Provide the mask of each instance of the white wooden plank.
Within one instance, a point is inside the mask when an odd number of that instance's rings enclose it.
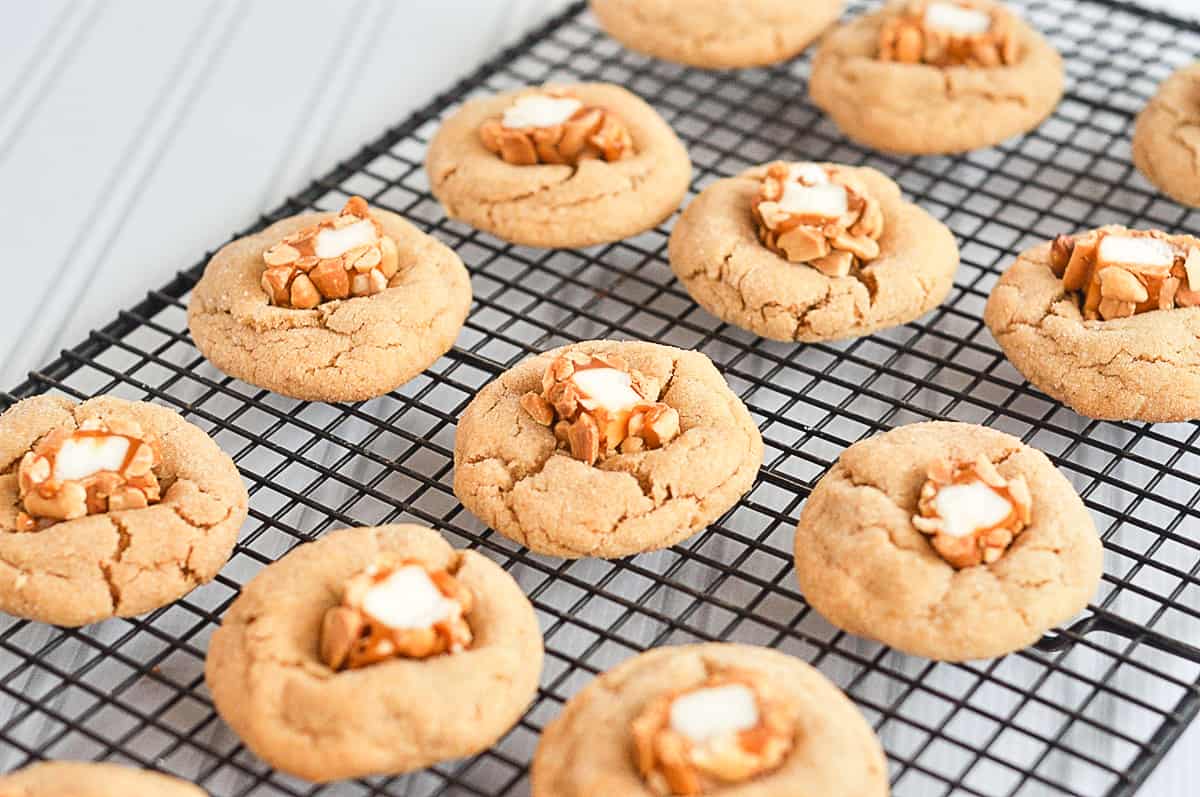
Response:
[[[32,116],[36,108],[54,89],[54,80],[74,54],[79,38],[86,33],[99,8],[95,2],[68,3],[64,0],[22,6],[21,24],[0,26],[0,161],[4,157],[25,120]],[[9,8],[3,17],[9,19],[17,9]]]

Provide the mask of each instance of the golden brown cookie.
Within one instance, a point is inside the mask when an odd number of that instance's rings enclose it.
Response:
[[[292,551],[257,575],[241,592],[210,641],[205,676],[218,712],[252,751],[279,770],[316,782],[405,772],[480,752],[493,744],[517,722],[536,692],[543,654],[542,640],[534,610],[515,581],[498,565],[474,551],[455,551],[436,531],[411,524],[339,530]],[[331,667],[326,654],[340,645],[329,635],[346,630],[338,617],[348,606],[362,606],[381,624],[393,623],[430,643],[437,633],[438,607],[453,608],[425,582],[386,582],[380,592],[356,595],[351,580],[376,577],[382,560],[397,560],[451,580],[468,595],[464,616],[470,638],[439,653],[434,646],[381,648],[379,630],[365,625],[349,642],[363,654],[359,661],[339,660]],[[384,640],[398,646],[399,636]]]
[[[1009,31],[1015,48],[1015,61],[988,66],[961,63],[946,66],[881,59],[881,35],[892,20],[907,12],[910,3],[925,0],[891,0],[885,8],[861,17],[825,36],[815,56],[809,85],[812,101],[832,117],[845,134],[859,143],[885,151],[913,154],[947,154],[988,147],[1036,127],[1055,109],[1063,93],[1064,71],[1060,55],[1043,36],[1013,14]],[[929,5],[959,4],[965,0],[930,0]],[[992,3],[977,3],[987,9]]]
[[[1190,262],[1200,287],[1200,255],[1190,256],[1191,249],[1200,248],[1200,240],[1190,236],[1135,232],[1119,226],[1108,226],[1067,239],[1089,241],[1099,235],[1114,235],[1120,239],[1150,236],[1164,252],[1162,265],[1116,264],[1137,272],[1132,280],[1115,273],[1106,276],[1102,293],[1099,274],[1113,264],[1093,258],[1082,258],[1091,290],[1081,284],[1084,275],[1076,276],[1078,261],[1069,274],[1056,266],[1055,242],[1047,242],[1021,253],[993,287],[983,318],[1010,362],[1036,387],[1085,416],[1112,420],[1177,421],[1200,418],[1200,293],[1192,289],[1187,266]],[[1134,292],[1129,298],[1143,301],[1125,303],[1111,293],[1124,287]],[[1154,277],[1155,268],[1168,277]]]
[[[228,559],[247,511],[248,497],[233,461],[202,431],[165,407],[107,397],[96,398],[78,405],[60,396],[42,395],[19,402],[0,416],[0,610],[12,615],[63,626],[80,626],[117,616],[134,616],[168,604],[213,578]]]
[[[896,183],[875,170],[827,164],[793,164],[793,169],[834,169],[850,177],[872,196],[881,214],[881,231],[872,243],[872,259],[842,265],[841,269],[819,268],[808,262],[794,262],[765,243],[755,207],[769,171],[787,164],[767,164],[709,185],[685,210],[673,229],[669,246],[670,265],[693,298],[707,310],[727,322],[775,340],[815,341],[856,337],[913,320],[939,304],[950,289],[959,260],[956,242],[949,229],[913,203],[905,202]],[[819,254],[837,257],[838,245],[823,242]]]
[[[712,643],[652,649],[599,676],[568,702],[559,716],[545,728],[533,761],[531,776],[533,797],[591,797],[598,794],[631,797],[701,793],[745,795],[749,797],[798,794],[885,797],[889,793],[886,762],[878,739],[854,704],[820,672],[796,658],[763,647]]]
[[[388,277],[379,272],[379,255],[365,242],[345,240],[345,245],[364,243],[349,250],[347,256],[365,252],[358,262],[330,270],[339,279],[321,295],[312,293],[315,286],[325,284],[319,276],[336,258],[300,260],[301,269],[311,269],[289,283],[298,305],[274,304],[267,275],[296,265],[272,266],[280,249],[304,256],[304,243],[293,239],[314,226],[344,214],[303,214],[277,222],[261,232],[229,243],[213,257],[191,295],[188,312],[189,327],[197,347],[214,366],[245,382],[294,398],[329,402],[366,400],[395,389],[428,367],[451,348],[472,303],[469,277],[458,255],[396,214],[375,208],[371,212],[384,238],[393,241],[396,270]],[[351,293],[354,278],[381,281],[357,295]],[[309,290],[303,300],[296,292],[300,282]],[[338,255],[343,244],[335,239],[332,244]],[[295,248],[282,241],[292,237]]]
[[[1069,482],[1042,453],[1007,434],[971,424],[931,422],[901,427],[849,447],[814,489],[803,508],[796,534],[795,558],[801,590],[808,603],[835,626],[914,655],[952,661],[995,657],[1026,647],[1085,608],[1101,577],[1102,549],[1093,521]]]
[[[687,190],[692,168],[685,147],[655,110],[635,94],[613,84],[591,83],[516,90],[468,101],[442,124],[430,145],[425,163],[432,189],[448,215],[513,243],[532,246],[574,248],[621,240],[652,228],[675,212]],[[500,151],[491,133],[506,124],[509,133],[522,132],[542,146],[525,146],[524,158],[515,144]],[[571,139],[589,138],[601,146],[628,135],[629,147],[586,146]],[[526,110],[530,98],[565,94],[576,102],[536,102]]]
[[[7,797],[205,797],[206,792],[194,785],[164,774],[108,763],[49,761],[35,764],[0,776],[0,795]]]
[[[640,0],[591,0],[591,10],[607,33],[630,49],[666,60],[707,69],[741,68],[768,65],[789,59],[802,51],[839,17],[844,7],[844,0],[809,0],[803,3],[784,0]]]
[[[589,557],[615,558],[671,546],[699,531],[733,506],[751,488],[763,458],[763,440],[747,409],[704,354],[646,342],[590,341],[556,349],[522,362],[482,389],[459,419],[455,448],[455,493],[466,507],[497,531],[539,553],[570,558]],[[597,425],[577,414],[568,418],[533,399],[546,389],[551,366],[570,357],[591,360],[593,356],[627,364],[637,396],[628,395],[629,386],[617,384],[612,388],[627,393],[629,402],[603,417],[599,409],[589,412]],[[553,385],[552,393],[570,385]]]
[[[1151,183],[1180,203],[1191,206],[1200,206],[1200,64],[1192,64],[1175,72],[1162,83],[1153,98],[1138,116],[1132,143],[1132,153],[1135,164]]]

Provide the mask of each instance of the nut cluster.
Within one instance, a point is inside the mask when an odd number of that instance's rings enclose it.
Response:
[[[137,422],[114,419],[106,421],[94,418],[83,421],[75,430],[59,429],[44,436],[33,449],[25,454],[18,466],[18,490],[22,508],[17,517],[17,528],[21,531],[34,531],[56,522],[113,511],[143,508],[160,500],[160,486],[153,469],[162,463],[156,442],[145,434]]]
[[[829,277],[844,277],[856,266],[860,266],[878,257],[880,253],[879,238],[884,230],[884,216],[880,205],[863,182],[850,171],[838,167],[807,163],[799,164],[776,163],[768,168],[752,208],[760,239],[766,247],[793,263],[806,263]],[[792,191],[823,186],[837,186],[845,191],[845,211],[835,217],[823,212],[793,212],[788,203],[789,183]]]
[[[364,198],[353,196],[337,216],[287,236],[264,252],[262,257],[267,267],[261,278],[261,286],[272,305],[300,309],[311,309],[325,301],[372,295],[383,291],[399,269],[399,254],[395,240],[384,234],[381,224],[372,217]]]
[[[1190,236],[1170,236],[1158,231],[1134,231],[1112,227],[1092,231],[1080,236],[1058,236],[1051,247],[1050,262],[1054,274],[1062,279],[1064,289],[1082,293],[1082,311],[1086,320],[1107,320],[1128,317],[1145,312],[1200,305],[1200,281],[1200,242]],[[1113,259],[1102,245],[1106,238],[1112,243],[1114,235],[1120,244],[1130,241],[1159,247],[1167,255],[1154,262]]]
[[[713,674],[699,686],[663,694],[650,702],[631,724],[636,767],[653,791],[662,795],[701,795],[728,785],[747,781],[777,768],[793,749],[797,724],[784,705],[773,697],[770,684],[757,673],[731,669]],[[672,721],[672,707],[677,699],[704,690],[730,686],[746,686],[753,694],[758,721],[753,727],[717,734],[698,742],[674,727]]]
[[[568,449],[574,457],[590,465],[615,452],[631,453],[664,446],[680,433],[680,421],[677,411],[663,402],[651,400],[649,396],[657,396],[658,390],[639,372],[631,370],[623,358],[612,354],[593,355],[577,351],[569,351],[553,359],[543,374],[541,393],[531,391],[520,398],[521,407],[538,423],[552,428],[561,448]],[[602,388],[584,386],[580,381],[591,381],[579,375],[589,371],[603,378]]]
[[[1019,48],[1011,14],[998,3],[987,0],[911,0],[901,13],[888,18],[879,34],[879,60],[911,64],[924,64],[940,67],[962,65],[987,68],[1015,64],[1019,57]],[[966,32],[937,24],[939,10],[955,16],[960,14],[987,15],[991,22],[986,30]]]
[[[586,106],[576,100],[578,107],[565,121],[545,126],[523,127],[510,127],[505,125],[504,116],[491,117],[480,126],[479,134],[484,147],[507,162],[515,165],[560,164],[575,165],[584,160],[601,159],[610,163],[634,155],[632,136],[622,121],[614,112],[598,106]],[[574,99],[569,93],[561,90],[544,90],[541,95],[561,99]]]
[[[1032,497],[1024,477],[1020,475],[1005,479],[986,456],[980,455],[975,461],[952,462],[944,459],[935,460],[927,469],[927,480],[921,488],[917,514],[912,519],[914,527],[931,537],[932,546],[949,564],[958,569],[993,563],[998,560],[1031,520]],[[1007,503],[1007,514],[1002,517],[994,517],[984,525],[975,527],[969,534],[949,534],[948,519],[939,514],[938,495],[944,488],[961,485],[979,485],[991,491]]]
[[[344,589],[342,603],[327,610],[323,618],[320,642],[320,658],[333,670],[362,668],[392,658],[408,658],[421,659],[445,653],[457,653],[468,648],[474,638],[466,617],[474,604],[473,593],[446,570],[432,568],[417,560],[383,554],[367,569],[348,580]],[[442,619],[427,626],[414,628],[396,628],[370,613],[365,606],[369,592],[378,587],[403,568],[417,568],[426,575],[440,594],[454,604],[453,609]]]

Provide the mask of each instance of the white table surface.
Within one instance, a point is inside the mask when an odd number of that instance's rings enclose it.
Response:
[[[0,213],[0,260],[9,306],[0,317],[0,384],[7,388],[125,308],[318,175],[465,74],[533,24],[566,5],[566,0],[135,0],[0,0]],[[1159,797],[1196,794],[1200,771],[1194,751],[1200,743],[1200,723],[1194,724],[1139,793]],[[1199,0],[1158,0],[1144,4],[1200,16]]]

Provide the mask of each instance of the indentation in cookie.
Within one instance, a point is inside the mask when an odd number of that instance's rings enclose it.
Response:
[[[880,256],[879,238],[884,231],[884,217],[880,204],[863,181],[851,171],[837,166],[811,163],[777,163],[770,166],[763,176],[759,193],[751,207],[762,244],[790,262],[809,265],[829,277],[845,277],[855,266],[860,266]]]
[[[629,453],[663,446],[679,434],[679,416],[675,409],[657,400],[658,388],[643,375],[631,369],[623,358],[612,354],[593,355],[575,351],[569,351],[552,360],[543,375],[541,393],[531,391],[520,398],[521,407],[538,423],[552,428],[561,448],[569,449],[573,457],[592,465],[600,459],[616,452]]]
[[[700,685],[666,693],[651,701],[633,721],[630,728],[638,770],[654,792],[663,795],[699,795],[723,786],[745,782],[776,769],[793,749],[797,722],[774,696],[767,680],[751,670],[726,669],[717,671]]]
[[[1079,295],[1084,318],[1088,320],[1108,320],[1127,317],[1146,312],[1200,305],[1200,281],[1200,241],[1188,235],[1171,236],[1159,231],[1136,231],[1118,227],[1107,227],[1073,237],[1064,235],[1055,239],[1050,254],[1051,269],[1063,282],[1064,289]]]
[[[1033,498],[1022,474],[1005,479],[986,456],[980,455],[976,460],[956,462],[940,459],[933,461],[927,469],[927,479],[921,489],[917,515],[912,518],[914,527],[931,537],[931,544],[949,564],[959,569],[997,561],[1031,520]]]
[[[345,585],[341,604],[327,610],[323,618],[320,646],[321,659],[332,669],[356,669],[394,658],[422,659],[441,654],[462,652],[470,646],[474,636],[466,619],[473,605],[473,594],[446,569],[433,568],[415,559],[403,559],[384,553],[367,569],[349,579]]]
[[[889,17],[881,29],[879,37],[879,60],[941,67],[963,65],[971,67],[995,67],[1015,64],[1019,57],[1019,48],[1010,12],[1001,5],[990,0],[911,0],[899,13]]]
[[[46,435],[21,459],[18,469],[18,490],[22,510],[17,514],[17,530],[38,531],[58,522],[112,511],[143,508],[160,500],[160,485],[154,469],[162,464],[157,442],[134,421],[89,418],[74,429],[59,428]]]
[[[599,159],[612,162],[634,155],[633,141],[627,127],[615,112],[599,106],[588,106],[565,89],[543,89],[518,96],[503,113],[485,121],[478,131],[484,147],[513,165],[558,164],[574,165],[584,160]]]
[[[399,269],[399,253],[395,241],[384,233],[381,225],[371,214],[363,197],[354,196],[350,198],[337,216],[310,226],[285,237],[263,252],[263,260],[267,266],[261,277],[261,286],[272,305],[301,309],[311,309],[327,301],[372,295],[383,291]]]

